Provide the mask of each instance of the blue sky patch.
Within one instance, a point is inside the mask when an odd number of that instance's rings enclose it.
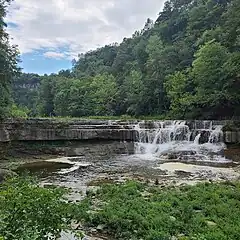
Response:
[[[44,57],[43,55],[39,55],[32,53],[26,53],[28,54],[23,54],[22,53],[20,66],[23,68],[23,72],[32,73],[37,73],[41,75],[45,74],[56,73],[61,70],[64,69],[68,69],[72,67],[71,61],[70,60],[62,59],[57,59]]]

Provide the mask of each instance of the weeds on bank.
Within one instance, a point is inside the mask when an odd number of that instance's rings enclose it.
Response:
[[[66,190],[59,188],[43,188],[38,186],[36,182],[29,178],[16,178],[6,182],[0,186],[0,239],[9,240],[31,240],[57,239],[61,231],[66,231],[71,230],[71,223],[73,222],[100,230],[98,231],[121,240],[214,240],[240,240],[240,183],[207,183],[194,186],[176,187],[160,189],[159,187],[150,187],[144,184],[131,181],[121,185],[111,184],[105,184],[98,190],[94,192],[89,192],[84,200],[77,204],[68,203],[64,197]]]
[[[58,120],[64,122],[72,121],[77,120],[115,120],[125,121],[144,120],[166,120],[170,118],[164,115],[146,116],[134,116],[126,115],[122,115],[120,116],[95,116],[77,117],[71,117],[65,116],[67,117],[40,117],[40,119]]]
[[[240,184],[225,183],[215,184],[206,183],[193,186],[169,189],[160,189],[156,187],[148,187],[142,184],[134,182],[128,182],[127,184],[119,185],[105,185],[95,194],[93,193],[89,194],[83,205],[79,204],[79,209],[83,208],[88,211],[84,213],[80,212],[81,220],[85,219],[85,223],[90,227],[99,228],[118,239],[128,239],[137,240],[141,239],[148,240],[168,240],[172,239],[187,240],[240,240]],[[75,218],[79,218],[76,213]]]
[[[68,192],[62,188],[53,188],[49,189],[38,186],[37,182],[32,178],[28,178],[19,177],[10,180],[0,185],[0,239],[9,240],[43,240],[58,239],[61,232],[71,230],[70,225],[72,218],[71,214],[72,205],[66,202],[64,196]]]

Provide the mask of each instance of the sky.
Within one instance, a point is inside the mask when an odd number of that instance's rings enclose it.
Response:
[[[156,19],[164,4],[164,0],[15,0],[8,9],[8,14],[6,20],[8,26],[7,30],[11,38],[11,43],[17,44],[21,54],[21,61],[20,65],[24,72],[31,72],[41,74],[48,73],[55,73],[62,69],[67,69],[71,68],[73,58],[77,58],[78,54],[83,53],[114,42],[121,42],[124,37],[129,37],[137,30],[142,29],[147,18]]]

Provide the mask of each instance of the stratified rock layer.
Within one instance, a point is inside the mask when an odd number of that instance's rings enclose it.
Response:
[[[0,123],[0,142],[19,141],[37,141],[72,140],[105,140],[128,141],[137,141],[137,132],[135,129],[136,124],[140,122],[146,129],[154,128],[155,121],[139,121],[135,120],[131,121],[121,121],[93,120],[67,120],[67,121],[52,119],[26,119],[24,120],[8,119]],[[200,130],[208,129],[211,124],[224,126],[224,141],[227,143],[240,143],[240,129],[234,125],[236,124],[229,121],[187,121],[187,124],[195,136],[198,132]],[[168,124],[169,121],[165,121],[164,124]]]

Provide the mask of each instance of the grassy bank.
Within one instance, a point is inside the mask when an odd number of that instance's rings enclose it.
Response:
[[[36,117],[36,119],[46,119],[63,121],[82,120],[120,120],[125,121],[130,120],[128,121],[135,120],[165,120],[170,119],[169,117],[161,115],[149,116],[134,116],[126,115],[122,115],[120,116],[95,116],[77,117],[40,117]]]
[[[105,185],[95,194],[89,194],[87,198],[83,204],[86,211],[84,219],[87,225],[94,228],[101,229],[103,233],[107,233],[118,239],[128,239],[161,240],[168,240],[172,239],[185,240],[236,240],[240,239],[240,183],[202,184],[194,186],[187,186],[179,188],[165,189],[160,189],[157,187],[150,187],[134,182],[130,182],[123,185]],[[83,209],[80,204],[79,208]]]
[[[57,238],[62,230],[71,230],[72,222],[80,226],[85,226],[86,229],[94,229],[95,234],[108,236],[107,239],[132,240],[240,240],[240,182],[233,183],[229,182],[221,183],[204,183],[193,186],[174,187],[170,188],[151,187],[147,185],[133,181],[118,185],[114,184],[106,184],[96,191],[92,192],[88,192],[87,196],[81,203],[68,203],[64,197],[66,191],[59,188],[41,188],[34,181],[21,178],[12,180],[0,186],[0,239],[11,240],[16,239],[47,240],[50,232],[53,240]],[[82,235],[81,231],[75,231],[78,236]]]
[[[65,189],[52,187],[53,188],[43,188],[37,185],[37,181],[32,178],[24,177],[26,178],[18,178],[12,179],[0,185],[0,240],[41,240],[58,239],[62,231],[71,231],[71,225],[70,225],[72,217],[69,213],[71,213],[72,205],[66,202],[64,197],[67,192]],[[77,235],[82,234],[76,232]]]

